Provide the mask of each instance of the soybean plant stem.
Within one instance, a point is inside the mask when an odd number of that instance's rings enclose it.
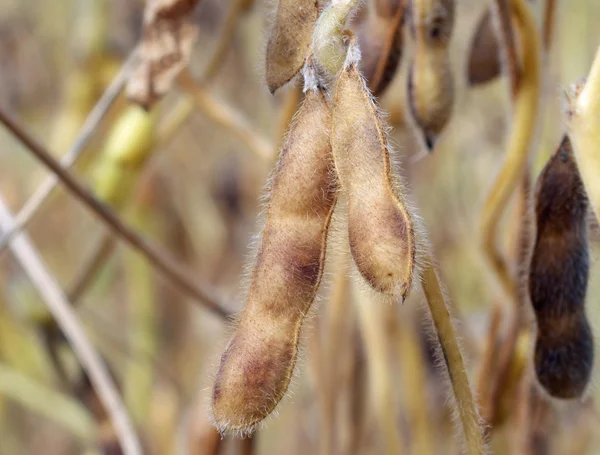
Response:
[[[19,234],[11,243],[11,247],[16,257],[29,277],[65,335],[98,394],[115,428],[121,446],[125,455],[142,455],[142,448],[116,387],[100,357],[89,340],[59,285],[49,272],[27,237],[23,234]],[[3,230],[10,229],[13,224],[13,218],[1,198],[0,201],[0,226]]]
[[[71,167],[81,155],[97,127],[119,95],[126,81],[127,77],[137,58],[135,50],[123,65],[120,71],[113,80],[87,118],[71,148],[60,160],[60,165],[65,169]],[[60,180],[53,173],[45,180],[16,216],[14,226],[0,237],[0,254],[5,250],[12,237],[26,226],[49,196]]]
[[[228,317],[229,311],[221,299],[208,283],[202,282],[199,278],[191,279],[172,258],[149,243],[121,221],[110,208],[93,196],[89,190],[67,172],[60,165],[41,144],[40,144],[13,119],[0,108],[0,120],[15,137],[64,184],[66,188],[73,196],[84,204],[120,238],[144,256],[152,265],[181,289],[216,314],[222,317]]]
[[[484,205],[481,222],[483,236],[482,243],[485,256],[508,297],[513,301],[517,299],[518,287],[514,278],[506,263],[505,259],[497,244],[497,227],[510,197],[514,192],[527,167],[530,149],[538,113],[538,106],[540,86],[540,47],[534,19],[528,6],[524,0],[513,0],[513,11],[521,32],[521,39],[523,47],[524,62],[522,74],[515,102],[512,129],[507,146],[507,153],[500,172]]]
[[[451,384],[464,434],[467,451],[467,455],[483,455],[485,451],[483,432],[480,420],[470,386],[463,360],[450,315],[447,301],[440,284],[436,270],[429,257],[422,274],[422,285],[432,318]]]

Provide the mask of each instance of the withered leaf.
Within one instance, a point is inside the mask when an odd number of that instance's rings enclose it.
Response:
[[[312,35],[318,12],[317,0],[280,0],[277,8],[276,20],[268,40],[266,59],[266,76],[268,88],[272,93],[292,79],[301,69],[309,51],[312,40]]]
[[[139,46],[138,53],[139,63],[130,76],[127,91],[128,98],[148,109],[170,89],[175,78],[179,73],[188,64],[197,35],[197,28],[188,20],[199,0],[149,0],[145,10],[142,36]]]

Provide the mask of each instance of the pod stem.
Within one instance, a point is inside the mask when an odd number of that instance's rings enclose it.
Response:
[[[523,0],[513,0],[513,11],[521,32],[521,39],[523,47],[523,69],[515,101],[512,132],[509,139],[506,156],[500,172],[484,205],[481,222],[483,236],[482,245],[486,258],[495,276],[510,299],[515,301],[518,297],[518,286],[503,256],[496,243],[498,225],[510,197],[514,192],[527,167],[530,148],[538,115],[538,106],[540,87],[540,45],[534,19],[529,8]]]
[[[471,455],[485,455],[485,447],[482,428],[464,364],[463,359],[452,322],[446,298],[442,290],[437,273],[430,256],[422,273],[422,284],[442,353],[455,399],[464,434],[466,446],[466,454]]]
[[[313,51],[316,59],[323,68],[333,75],[336,75],[342,68],[346,59],[347,53],[346,46],[344,42],[344,30],[349,18],[358,7],[363,0],[332,0],[330,4],[320,15],[315,25],[313,36]]]
[[[570,136],[572,142],[579,171],[585,187],[586,192],[597,219],[600,219],[600,172],[600,48],[599,46],[584,88],[572,99],[566,115]]]

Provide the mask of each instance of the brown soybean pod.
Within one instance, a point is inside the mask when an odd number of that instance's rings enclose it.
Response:
[[[274,173],[266,224],[263,232],[251,278],[246,307],[241,316],[237,328],[222,357],[213,391],[213,413],[216,424],[220,431],[247,432],[271,413],[286,392],[292,375],[296,359],[301,325],[315,297],[323,271],[328,229],[336,198],[335,180],[328,129],[331,123],[330,107],[316,83],[311,84],[284,145]]]
[[[318,4],[316,0],[279,0],[277,10],[275,23],[268,39],[266,57],[266,79],[269,90],[273,93],[292,79],[301,69],[309,52],[315,23],[318,15]]]
[[[375,290],[389,295],[405,297],[412,284],[415,262],[415,236],[413,222],[402,195],[398,192],[397,183],[393,181],[388,144],[381,120],[355,62],[351,62],[341,72],[336,87],[333,111],[332,144],[335,165],[341,185],[348,198],[348,226],[350,249],[359,272]]]
[[[574,158],[569,138],[565,136],[558,150],[551,158],[539,177],[536,202],[537,233],[529,275],[529,290],[532,304],[536,315],[538,330],[534,359],[536,373],[539,383],[551,396],[568,399],[581,396],[589,382],[593,366],[594,350],[593,335],[585,313],[585,301],[589,270],[589,257],[587,237],[587,214],[588,204],[583,185]]]
[[[414,58],[410,67],[408,81],[408,91],[409,111],[422,136],[425,145],[429,151],[433,150],[437,139],[448,122],[451,116],[454,99],[454,83],[449,60],[449,45],[453,29],[455,5],[453,0],[411,0],[410,19],[410,28],[415,41]]]

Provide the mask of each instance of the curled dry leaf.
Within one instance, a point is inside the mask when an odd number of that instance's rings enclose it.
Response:
[[[357,59],[350,58],[339,77],[335,92],[333,112],[332,145],[335,166],[342,188],[348,198],[348,226],[350,249],[358,270],[371,287],[379,292],[404,299],[410,289],[414,278],[416,249],[415,242],[414,221],[405,201],[400,183],[390,162],[390,153],[384,126],[367,88],[364,80],[357,67]],[[356,52],[352,43],[348,51],[350,56]]]
[[[387,0],[378,2],[375,5],[382,5],[378,8],[369,8],[365,16],[355,23],[353,28],[356,34],[361,51],[361,69],[370,90],[376,96],[381,96],[395,75],[402,53],[403,40],[402,27],[404,8],[402,0]]]
[[[127,89],[127,96],[133,101],[148,109],[170,89],[174,80],[181,70],[187,67],[197,35],[197,28],[188,20],[199,0],[149,0],[145,9],[142,37],[138,51],[139,63],[131,74]]]
[[[311,45],[314,26],[318,15],[318,6],[316,0],[279,0],[275,23],[269,37],[266,58],[266,77],[269,90],[273,93],[292,79],[301,69],[305,61]]]
[[[551,395],[558,398],[577,398],[583,394],[590,380],[593,367],[594,351],[593,334],[585,312],[585,303],[589,272],[589,251],[587,237],[587,221],[588,201],[574,158],[569,138],[565,136],[558,150],[551,158],[539,178],[536,199],[537,233],[529,275],[529,290],[537,321],[538,331],[534,357],[535,369],[539,383]]]
[[[492,17],[488,8],[482,17],[479,23],[473,39],[469,58],[468,75],[468,81],[471,86],[482,84],[489,82],[498,77],[501,72],[500,51],[497,38],[492,21]]]
[[[330,108],[312,70],[305,70],[306,94],[280,155],[274,174],[266,222],[252,272],[246,307],[241,315],[236,331],[222,356],[213,390],[212,410],[215,423],[221,432],[248,433],[273,411],[286,392],[295,366],[302,323],[315,297],[323,271],[328,229],[336,198],[336,192],[329,134],[331,119]]]

